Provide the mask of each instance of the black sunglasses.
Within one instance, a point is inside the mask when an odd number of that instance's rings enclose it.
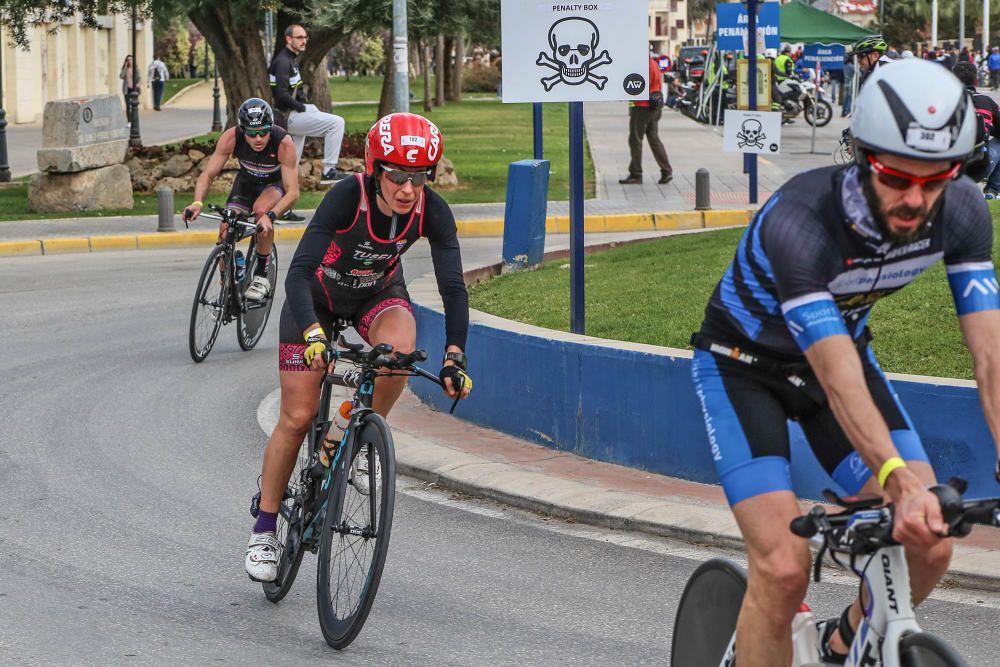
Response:
[[[425,185],[429,177],[429,171],[425,170],[417,172],[411,172],[382,165],[382,169],[392,183],[399,185],[403,185],[409,180],[415,188]]]
[[[259,129],[255,130],[247,129],[244,130],[244,134],[249,137],[262,137],[267,135],[271,133],[271,128],[269,127],[267,128]]]

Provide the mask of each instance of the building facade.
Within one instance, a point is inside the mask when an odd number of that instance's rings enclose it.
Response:
[[[49,23],[33,27],[29,32],[30,43],[27,49],[9,45],[9,33],[0,25],[0,73],[3,95],[0,105],[6,110],[8,124],[40,123],[46,102],[57,99],[100,94],[113,94],[122,99],[123,111],[122,84],[119,74],[125,58],[131,51],[132,40],[130,15],[99,16],[97,30],[84,27],[77,17],[57,25]],[[153,49],[152,21],[141,21],[136,23],[138,71],[141,77],[140,102],[142,109],[152,106],[151,90],[146,80],[146,69],[152,59]]]

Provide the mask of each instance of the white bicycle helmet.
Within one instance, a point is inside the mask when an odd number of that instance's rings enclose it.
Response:
[[[913,58],[895,62],[889,66],[877,68],[866,81],[858,96],[851,126],[855,144],[855,159],[862,165],[866,164],[865,152],[883,152],[914,159],[964,161],[972,154],[976,144],[977,125],[975,109],[970,96],[956,76],[938,63]]]

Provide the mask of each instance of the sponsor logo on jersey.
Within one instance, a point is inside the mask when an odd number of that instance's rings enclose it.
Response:
[[[383,261],[391,259],[395,256],[393,253],[385,253],[367,252],[359,248],[354,250],[353,257],[355,260],[364,261],[367,263],[378,261]]]
[[[968,298],[974,290],[980,294],[984,295],[996,294],[1000,293],[1000,287],[996,278],[986,278],[982,280],[973,279],[968,282],[962,293],[962,298]]]

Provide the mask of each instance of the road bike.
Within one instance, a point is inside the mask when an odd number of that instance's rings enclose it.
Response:
[[[324,373],[319,406],[299,453],[278,512],[277,536],[280,547],[277,579],[262,584],[266,597],[275,604],[284,598],[293,584],[306,550],[318,554],[317,597],[320,626],[327,643],[335,649],[345,649],[361,631],[373,604],[386,560],[394,510],[396,468],[393,438],[386,422],[372,407],[375,379],[381,376],[421,376],[440,385],[439,377],[413,364],[426,360],[426,352],[419,350],[403,355],[394,355],[391,345],[382,344],[366,351],[361,344],[350,344],[340,335],[351,323],[338,319],[331,337],[341,349],[328,349],[323,356],[329,370]],[[322,465],[321,450],[332,424],[330,414],[333,385],[354,389],[348,424],[332,455],[329,467]],[[329,371],[330,361],[345,362],[351,366],[342,371]],[[258,516],[260,493],[251,502],[251,515]]]
[[[211,251],[204,265],[192,305],[189,332],[189,352],[195,362],[203,362],[212,349],[222,326],[236,320],[239,346],[244,350],[251,350],[261,339],[271,310],[278,273],[277,249],[273,247],[266,274],[271,286],[269,294],[261,301],[247,299],[244,293],[255,272],[257,225],[247,221],[247,214],[209,204],[209,207],[218,214],[202,213],[200,217],[221,221],[226,224],[226,235]],[[245,257],[246,265],[240,270],[237,259],[237,243],[247,237],[251,238]],[[188,226],[188,210],[184,211],[184,222]]]
[[[819,550],[814,562],[813,579],[819,581],[824,555],[861,578],[871,597],[849,650],[846,667],[963,667],[967,664],[957,651],[941,639],[920,629],[912,606],[909,574],[903,546],[893,540],[893,506],[881,506],[882,498],[842,498],[827,489],[823,497],[844,510],[831,516],[823,506],[815,506],[809,513],[792,521],[791,532],[812,540]],[[735,628],[747,582],[745,570],[731,561],[716,558],[705,562],[692,574],[681,597],[673,635],[670,663],[678,667],[730,667],[734,664]],[[1000,498],[962,501],[966,483],[957,478],[931,489],[939,499],[950,536],[965,537],[973,524],[1000,526]],[[822,667],[815,641],[805,642],[809,649],[795,652],[793,667]],[[805,630],[819,633],[813,626]]]

